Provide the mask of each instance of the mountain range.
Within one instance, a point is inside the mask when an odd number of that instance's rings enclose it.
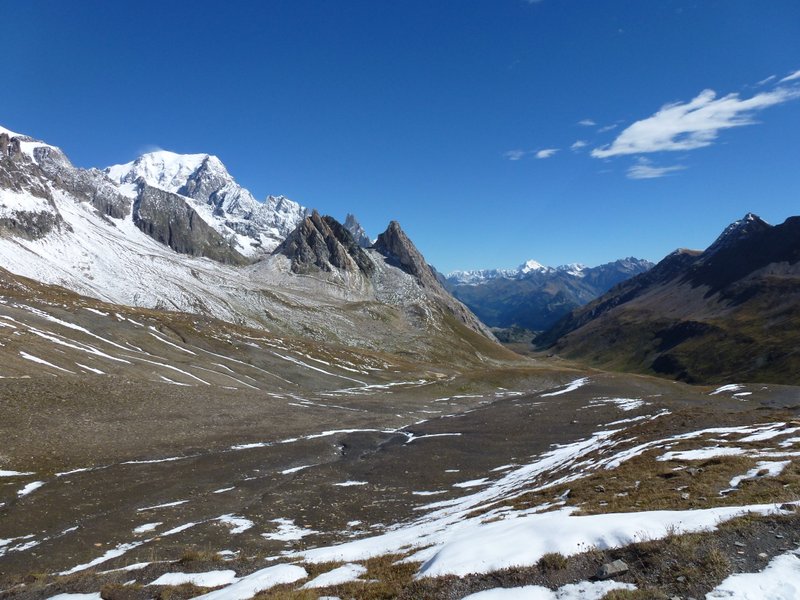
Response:
[[[269,196],[263,204],[235,182],[219,159],[209,154],[180,155],[164,151],[145,154],[134,161],[100,170],[75,168],[60,148],[5,129],[0,129],[0,267],[43,283],[59,285],[85,295],[115,304],[187,312],[282,333],[354,346],[414,354],[423,359],[453,357],[453,342],[468,355],[507,356],[487,328],[443,288],[415,246],[394,221],[373,245],[351,214],[345,226],[281,196]]]
[[[617,284],[652,267],[652,262],[630,257],[595,267],[589,267],[579,264],[571,264],[555,267],[547,267],[534,260],[528,260],[516,269],[498,269],[471,271],[455,271],[444,277],[444,284],[453,295],[466,305],[488,326],[502,328],[519,327],[534,331],[539,331],[549,328],[570,311],[595,299]]]
[[[800,217],[791,217],[781,224],[772,226],[751,212],[733,223],[704,251],[680,249],[670,254],[650,270],[618,285],[606,294],[569,314],[536,340],[540,346],[565,357],[579,359],[601,367],[664,375],[689,382],[755,381],[793,383],[800,381],[800,358],[796,346],[796,333],[800,320]]]

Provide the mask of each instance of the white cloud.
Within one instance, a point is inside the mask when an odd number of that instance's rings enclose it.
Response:
[[[505,158],[512,161],[516,161],[522,159],[527,153],[526,151],[517,149],[515,150],[510,150],[504,153],[503,156]]]
[[[779,83],[782,83],[796,80],[800,79],[800,70],[798,70],[788,75],[780,80]]]
[[[603,133],[614,129],[618,127],[618,122],[613,124],[602,127],[598,129],[598,133]]]
[[[771,75],[757,82],[756,86],[762,86],[775,80],[777,76],[775,75]]]
[[[591,119],[584,119],[580,121],[579,120],[578,125],[591,127],[596,125],[595,121]]]
[[[556,153],[558,152],[558,149],[552,148],[549,148],[540,150],[535,153],[535,157],[538,159],[544,159],[552,157]]]
[[[648,160],[641,157],[637,163],[629,168],[627,172],[627,177],[631,179],[650,179],[663,177],[671,173],[685,169],[685,167],[680,165],[666,166],[655,166]]]
[[[750,98],[742,99],[735,93],[718,98],[713,90],[704,90],[690,102],[667,104],[652,116],[634,123],[622,131],[612,144],[592,150],[591,155],[597,158],[667,151],[683,151],[704,147],[713,143],[722,129],[753,124],[752,113],[800,97],[800,89],[778,88],[771,91],[760,93]]]
[[[570,146],[571,150],[576,151],[588,145],[588,142],[583,140],[577,140]]]

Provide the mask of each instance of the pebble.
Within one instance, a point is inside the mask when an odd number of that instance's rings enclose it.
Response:
[[[733,543],[735,546],[743,548],[747,545],[741,542],[737,541]]]
[[[768,554],[764,552],[762,552],[758,554],[758,557],[764,559],[768,558]]]

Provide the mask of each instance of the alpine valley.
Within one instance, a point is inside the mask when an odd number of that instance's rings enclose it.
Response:
[[[800,477],[796,338],[800,284],[800,217],[772,227],[751,213],[728,227],[708,250],[678,250],[655,265],[633,257],[592,268],[577,265],[549,268],[530,260],[518,269],[438,274],[395,220],[373,241],[351,214],[342,222],[279,195],[256,200],[214,155],[152,151],[127,164],[87,170],[75,167],[60,148],[0,127],[0,599],[57,600],[404,598],[726,598],[747,577],[797,566]],[[521,355],[498,343],[489,327],[535,330],[542,352]]]

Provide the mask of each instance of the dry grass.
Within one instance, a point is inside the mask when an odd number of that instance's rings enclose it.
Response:
[[[361,563],[368,569],[362,580],[315,590],[305,590],[295,589],[296,584],[278,586],[256,596],[257,600],[315,600],[320,596],[328,595],[344,598],[357,598],[361,600],[388,600],[399,597],[414,582],[413,578],[421,563],[401,563],[406,555],[398,554],[391,554],[369,559]],[[311,578],[341,565],[341,563],[325,563],[304,565]]]

